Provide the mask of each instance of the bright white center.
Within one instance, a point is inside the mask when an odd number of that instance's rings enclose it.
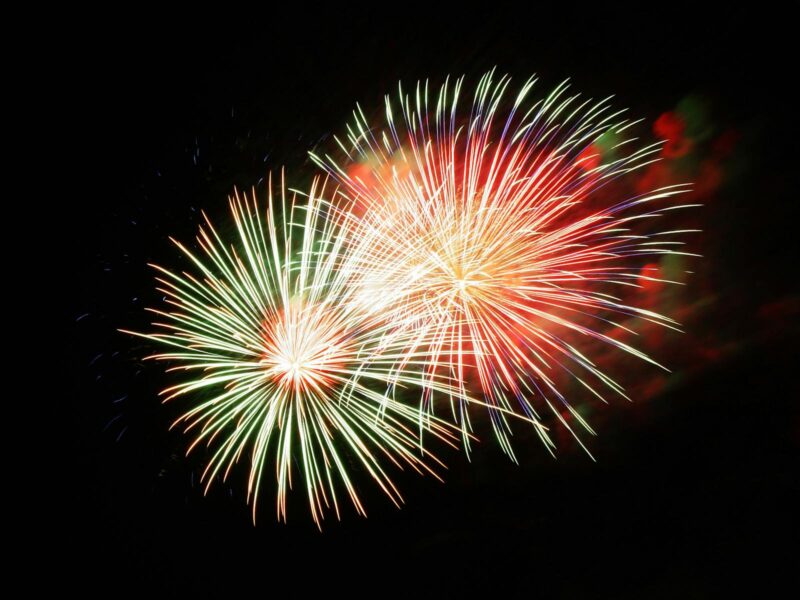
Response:
[[[340,343],[341,336],[339,327],[328,318],[324,313],[309,309],[303,310],[291,306],[286,315],[281,315],[272,323],[264,324],[264,344],[261,362],[264,366],[268,377],[285,386],[290,386],[296,389],[305,389],[307,385],[322,386],[330,384],[331,375],[343,367],[343,349]]]

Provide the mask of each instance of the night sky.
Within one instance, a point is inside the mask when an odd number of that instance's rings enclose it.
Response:
[[[734,9],[711,15],[668,6],[648,14],[580,12],[431,17],[399,4],[389,7],[392,18],[368,12],[262,17],[242,13],[229,18],[166,22],[146,14],[72,37],[53,55],[60,151],[52,158],[68,166],[55,193],[57,299],[67,346],[57,352],[64,385],[51,412],[63,436],[51,484],[58,498],[48,509],[47,556],[65,587],[112,594],[125,590],[198,592],[199,596],[245,592],[262,597],[287,590],[342,594],[507,592],[528,597],[704,597],[743,585],[768,589],[798,566],[796,533],[798,423],[796,374],[798,321],[796,206],[796,138],[790,93],[796,69],[784,69],[789,44],[784,26]],[[521,437],[516,467],[491,443],[481,444],[470,465],[459,452],[444,453],[447,483],[403,474],[396,477],[407,503],[400,511],[364,484],[368,520],[346,507],[341,523],[328,519],[320,535],[298,494],[290,506],[289,525],[275,523],[268,490],[257,528],[252,526],[240,476],[202,496],[200,456],[184,457],[185,439],[166,428],[179,409],[161,405],[155,395],[169,380],[157,365],[140,361],[150,348],[116,329],[148,329],[144,307],[158,302],[148,262],[169,263],[178,256],[167,238],[192,239],[204,210],[216,220],[225,219],[227,194],[235,187],[263,189],[267,171],[285,166],[301,185],[315,172],[306,152],[330,146],[357,103],[377,110],[398,82],[466,74],[472,82],[493,65],[520,81],[535,71],[549,87],[570,76],[576,88],[598,98],[610,94],[650,125],[688,97],[702,99],[710,137],[733,148],[710,166],[719,177],[693,219],[704,231],[695,297],[714,297],[714,306],[688,322],[685,341],[664,352],[680,378],[634,403],[613,402],[591,421],[600,435],[590,441],[596,463],[567,443],[554,461],[535,440]],[[635,384],[646,390],[649,371],[644,369]]]

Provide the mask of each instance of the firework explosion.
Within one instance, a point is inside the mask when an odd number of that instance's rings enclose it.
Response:
[[[642,308],[624,305],[613,286],[638,286],[642,280],[642,259],[653,255],[680,254],[679,230],[659,230],[656,222],[667,211],[685,207],[671,201],[687,188],[678,184],[642,193],[623,191],[617,180],[654,160],[661,144],[639,148],[626,133],[633,124],[605,100],[594,102],[569,93],[566,82],[541,99],[529,100],[535,79],[528,80],[510,103],[504,105],[510,78],[493,79],[491,72],[482,78],[468,107],[461,101],[463,80],[444,84],[430,103],[428,84],[418,83],[411,97],[400,88],[397,106],[387,96],[385,128],[371,126],[359,107],[345,141],[337,141],[347,157],[345,164],[312,154],[314,160],[340,182],[357,215],[348,234],[350,271],[359,273],[360,297],[365,309],[384,314],[387,321],[416,332],[418,344],[407,347],[410,357],[424,349],[431,357],[425,372],[432,381],[444,373],[459,383],[457,393],[447,395],[453,416],[461,426],[465,448],[469,451],[469,404],[487,406],[497,440],[512,458],[510,414],[529,420],[552,453],[554,444],[539,414],[543,406],[583,445],[570,421],[594,432],[559,390],[568,377],[605,403],[605,391],[625,396],[622,386],[601,371],[571,340],[582,337],[598,340],[651,363],[657,363],[633,347],[602,332],[609,325],[627,328],[612,320],[615,314],[676,328],[674,320]],[[434,415],[437,403],[431,385],[422,391],[420,419]],[[468,400],[473,389],[483,401]]]
[[[639,146],[629,132],[635,124],[605,101],[592,101],[571,93],[565,82],[540,99],[533,98],[533,78],[509,98],[509,78],[482,77],[470,102],[463,101],[463,80],[445,84],[431,97],[427,83],[417,85],[411,97],[400,88],[398,104],[386,99],[385,126],[372,126],[359,107],[340,147],[346,157],[310,155],[340,186],[326,201],[323,187],[315,181],[305,201],[287,200],[281,183],[280,203],[270,198],[263,216],[255,199],[235,195],[230,202],[237,233],[235,242],[219,236],[209,221],[198,237],[199,254],[176,242],[195,267],[194,275],[158,268],[160,287],[171,309],[158,311],[157,333],[135,334],[171,348],[152,358],[168,361],[187,378],[163,392],[167,400],[189,395],[194,403],[176,423],[195,436],[190,448],[209,447],[205,484],[227,476],[240,457],[249,455],[248,499],[255,510],[268,462],[274,460],[278,518],[285,520],[294,463],[299,464],[312,516],[318,527],[328,508],[340,515],[337,490],[345,489],[359,514],[365,512],[349,470],[357,464],[397,506],[403,500],[384,468],[385,462],[432,474],[441,463],[422,447],[427,434],[451,444],[460,434],[465,451],[471,452],[472,414],[486,410],[500,447],[516,461],[510,441],[513,420],[530,423],[551,453],[555,447],[547,421],[561,423],[584,448],[579,431],[594,432],[561,390],[576,386],[605,403],[608,392],[626,397],[623,387],[598,367],[584,343],[593,340],[660,367],[656,361],[607,332],[613,327],[634,335],[631,323],[641,321],[677,330],[673,319],[625,301],[619,290],[665,280],[646,263],[654,255],[682,254],[680,236],[693,230],[664,226],[666,212],[693,205],[674,202],[688,187],[679,184],[643,191],[626,184],[628,174],[655,161],[661,144]]]
[[[318,527],[326,509],[332,508],[339,517],[338,488],[344,487],[358,512],[366,514],[349,474],[350,465],[357,462],[397,506],[403,500],[382,465],[382,460],[432,474],[439,461],[421,448],[416,428],[417,410],[393,400],[394,389],[423,383],[453,394],[446,383],[415,377],[410,368],[400,372],[392,368],[401,354],[407,360],[409,342],[405,333],[387,331],[386,325],[359,309],[351,297],[355,289],[335,266],[342,260],[341,221],[321,198],[315,181],[305,202],[298,203],[296,195],[287,203],[282,183],[280,204],[270,195],[264,218],[255,199],[237,194],[229,201],[237,232],[236,240],[224,240],[207,219],[197,239],[201,254],[175,241],[194,266],[194,273],[177,273],[157,266],[159,287],[171,306],[170,311],[152,310],[162,319],[154,324],[161,332],[139,335],[171,349],[150,358],[172,362],[171,370],[186,374],[186,380],[161,392],[169,400],[190,394],[194,405],[175,422],[195,436],[189,450],[203,444],[211,450],[203,476],[207,489],[218,475],[224,479],[242,455],[249,455],[248,500],[252,503],[254,520],[259,492],[270,460],[274,460],[278,518],[286,520],[286,493],[292,485],[293,464],[299,462],[312,516]],[[430,422],[430,433],[448,442],[454,436],[440,422]],[[411,363],[426,359],[414,356]]]

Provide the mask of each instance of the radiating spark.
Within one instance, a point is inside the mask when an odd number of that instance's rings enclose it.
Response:
[[[582,443],[569,420],[594,433],[560,390],[568,377],[604,402],[603,389],[625,396],[623,388],[575,347],[574,338],[595,339],[653,364],[659,364],[639,350],[604,333],[616,314],[677,329],[675,320],[639,307],[626,305],[613,292],[613,286],[637,286],[644,256],[683,253],[666,238],[682,231],[658,231],[653,224],[667,211],[692,206],[674,204],[674,198],[689,189],[684,185],[667,186],[642,195],[620,190],[625,175],[655,160],[660,144],[640,146],[628,135],[634,123],[612,108],[608,100],[592,101],[570,92],[566,81],[542,98],[531,99],[535,78],[527,81],[516,96],[508,97],[510,78],[486,74],[478,84],[470,105],[464,106],[463,79],[444,83],[435,97],[430,97],[428,83],[419,83],[411,96],[401,88],[397,105],[387,95],[385,126],[370,124],[359,106],[347,131],[347,141],[337,140],[348,159],[341,164],[328,155],[311,157],[342,185],[342,195],[353,209],[345,271],[357,274],[355,299],[368,311],[382,315],[395,331],[409,333],[408,355],[429,354],[425,375],[433,380],[443,373],[459,383],[446,396],[469,452],[471,389],[481,394],[501,446],[513,458],[509,415],[529,419],[549,450],[554,446],[539,413],[545,407]],[[421,393],[421,424],[436,412],[435,390],[429,385]],[[395,368],[405,368],[401,358]]]
[[[305,490],[313,519],[319,527],[327,509],[332,509],[339,518],[341,490],[345,490],[359,514],[366,514],[351,471],[363,469],[397,506],[403,499],[386,471],[386,463],[437,476],[433,469],[442,463],[419,445],[418,410],[394,399],[396,389],[423,385],[451,395],[459,391],[443,378],[436,380],[412,368],[399,372],[394,367],[400,355],[411,366],[428,360],[423,352],[409,351],[409,332],[393,331],[353,300],[354,288],[338,267],[345,247],[340,219],[323,198],[324,186],[315,181],[306,200],[300,202],[296,193],[288,200],[282,180],[280,198],[273,199],[271,180],[267,209],[262,213],[254,196],[236,194],[229,201],[237,233],[232,240],[218,233],[208,217],[197,238],[199,252],[174,242],[193,264],[190,273],[155,266],[160,289],[169,308],[152,310],[158,317],[155,333],[132,333],[170,348],[150,358],[170,362],[169,370],[184,374],[184,380],[162,391],[167,400],[184,398],[188,408],[175,424],[194,437],[189,450],[206,445],[211,451],[202,477],[207,489],[218,476],[225,480],[236,463],[246,457],[249,463],[247,494],[255,518],[258,498],[274,468],[278,519],[287,520],[287,491],[296,484]],[[428,432],[447,442],[457,438],[441,421],[426,421]],[[301,481],[295,480],[299,465]]]

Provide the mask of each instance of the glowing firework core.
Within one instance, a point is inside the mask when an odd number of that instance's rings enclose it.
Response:
[[[336,374],[344,368],[344,356],[348,350],[342,344],[340,330],[324,318],[323,308],[319,306],[302,307],[292,304],[274,323],[264,323],[264,343],[262,364],[266,367],[267,376],[285,388],[301,392],[330,387],[335,383]]]

